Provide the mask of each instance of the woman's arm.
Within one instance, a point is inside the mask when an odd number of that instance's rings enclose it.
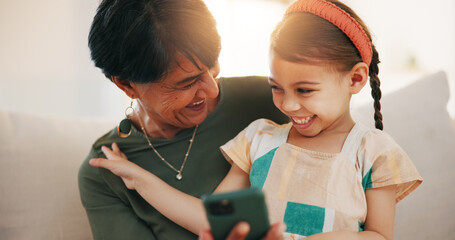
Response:
[[[154,232],[143,220],[139,218],[131,206],[126,205],[123,199],[119,198],[118,193],[112,190],[112,185],[109,185],[98,169],[93,167],[88,164],[89,159],[99,156],[93,148],[88,157],[80,167],[78,175],[78,185],[82,204],[86,211],[94,240],[107,239],[115,240],[116,239],[128,239],[134,236],[138,239],[148,239],[152,240],[156,239]],[[118,184],[122,184],[120,181]]]
[[[99,158],[90,160],[90,165],[105,168],[122,178],[128,188],[133,190],[134,189],[150,204],[165,216],[179,225],[196,234],[200,233],[204,229],[208,229],[209,227],[202,201],[198,198],[191,196],[173,188],[153,174],[127,160],[126,156],[121,152],[116,143],[112,144],[112,150],[103,146],[102,150],[108,159]],[[230,171],[217,188],[215,192],[231,191],[249,187],[248,174],[233,164]]]
[[[367,216],[365,224],[365,231],[361,232],[339,231],[314,235],[307,238],[309,240],[323,240],[327,239],[340,240],[354,240],[358,239],[379,240],[389,240],[393,239],[393,231],[395,211],[396,201],[395,197],[396,195],[396,186],[396,185],[366,190],[367,210]]]

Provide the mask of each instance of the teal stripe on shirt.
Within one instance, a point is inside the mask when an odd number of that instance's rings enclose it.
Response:
[[[362,180],[362,184],[364,191],[373,187],[371,176],[372,172],[372,169],[370,169],[363,178]]]
[[[286,225],[286,232],[297,234],[304,236],[310,236],[314,234],[321,233],[323,232],[324,223],[325,219],[325,209],[317,206],[310,205],[292,202],[288,202],[286,208],[284,218],[284,222]]]
[[[262,189],[268,174],[273,158],[278,147],[277,147],[255,160],[252,165],[249,178],[250,178],[251,187],[255,187],[261,189]]]

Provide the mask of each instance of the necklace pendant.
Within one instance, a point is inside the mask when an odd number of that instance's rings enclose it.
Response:
[[[177,181],[178,180],[181,180],[182,178],[182,174],[180,173],[179,172],[176,176]]]

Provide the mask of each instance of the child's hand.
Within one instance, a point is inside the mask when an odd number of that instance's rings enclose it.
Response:
[[[137,165],[129,161],[124,153],[121,152],[117,144],[113,142],[112,146],[112,150],[105,146],[101,147],[102,152],[106,155],[107,159],[103,158],[94,158],[89,161],[90,165],[97,167],[101,167],[105,168],[109,170],[117,176],[121,177],[127,188],[132,190],[136,189],[135,185],[137,178],[141,177],[142,174],[145,170]]]
[[[227,240],[244,240],[248,234],[250,229],[249,224],[244,222],[240,222],[234,226],[230,233],[226,239]],[[280,240],[284,239],[283,234],[286,228],[285,224],[281,222],[277,222],[271,226],[268,232],[265,237],[264,237],[260,240]],[[209,229],[206,229],[201,232],[199,236],[199,240],[212,240],[214,239]]]

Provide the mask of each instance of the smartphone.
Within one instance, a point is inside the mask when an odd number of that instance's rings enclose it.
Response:
[[[245,240],[256,240],[265,236],[270,227],[268,216],[267,207],[265,201],[263,192],[260,189],[252,188],[232,192],[215,194],[202,196],[201,198],[203,202],[211,229],[212,234],[216,240],[225,240],[232,229],[238,222],[243,221],[248,222],[250,226],[250,231]]]

